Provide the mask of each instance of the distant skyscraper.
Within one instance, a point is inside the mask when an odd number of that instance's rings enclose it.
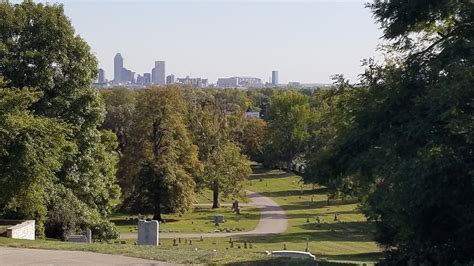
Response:
[[[275,86],[279,84],[279,75],[278,71],[272,71],[272,85],[276,85]]]
[[[106,83],[105,72],[101,67],[99,70],[98,81],[98,83]]]
[[[165,84],[165,77],[166,79],[165,72],[165,61],[155,61],[155,66],[152,71],[152,83],[156,84],[161,85]]]
[[[123,82],[122,74],[123,72],[123,58],[120,53],[117,53],[114,58],[114,83],[118,84]]]
[[[151,74],[149,73],[144,73],[143,75],[143,79],[144,85],[147,85],[151,83]]]
[[[166,78],[166,84],[171,84],[175,83],[175,77],[172,73],[170,76],[169,74]]]

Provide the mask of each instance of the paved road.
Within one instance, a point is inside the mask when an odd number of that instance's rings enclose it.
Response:
[[[145,266],[158,265],[160,266],[165,265],[177,265],[168,263],[143,259],[123,256],[118,255],[102,254],[90,252],[73,251],[53,250],[31,249],[18,248],[0,247],[0,265],[79,265],[141,265]]]
[[[160,238],[200,238],[201,236],[204,238],[227,237],[234,236],[254,236],[276,234],[282,233],[287,229],[288,223],[284,210],[274,201],[270,198],[266,197],[254,192],[247,191],[247,195],[251,201],[249,206],[256,206],[260,212],[260,219],[258,225],[254,230],[246,232],[220,233],[160,233]],[[121,239],[136,239],[137,235],[129,233],[127,234],[121,234]]]

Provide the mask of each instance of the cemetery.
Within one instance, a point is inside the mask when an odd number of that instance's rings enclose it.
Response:
[[[219,228],[240,228],[242,232],[254,230],[259,221],[260,216],[257,208],[248,205],[248,200],[241,204],[240,220],[236,221],[236,214],[231,210],[232,200],[227,199],[221,208],[214,210],[207,206],[200,205],[194,212],[182,215],[164,215],[169,222],[157,225],[150,235],[159,234],[151,243],[138,238],[140,228],[138,216],[116,215],[110,220],[118,222],[121,235],[128,235],[133,237],[102,243],[84,244],[42,240],[31,241],[11,240],[0,238],[0,246],[7,246],[91,251],[103,253],[119,254],[155,260],[182,263],[234,263],[245,262],[272,263],[276,261],[299,265],[303,262],[311,264],[314,256],[320,265],[349,264],[370,264],[381,258],[381,251],[372,239],[373,227],[358,210],[355,201],[348,199],[328,199],[326,188],[302,184],[299,177],[279,170],[270,170],[256,169],[249,179],[246,188],[272,199],[284,209],[288,223],[286,231],[276,235],[216,237],[208,237],[215,227],[214,219],[224,219]],[[170,237],[183,233],[192,233],[195,237],[190,238]],[[194,231],[192,221],[208,228]],[[334,216],[338,217],[336,222]],[[133,228],[131,233],[129,227]]]

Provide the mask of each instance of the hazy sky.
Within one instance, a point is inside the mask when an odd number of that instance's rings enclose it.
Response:
[[[124,58],[124,66],[138,73],[150,72],[155,60],[166,60],[166,74],[174,74],[179,77],[186,76],[209,78],[214,83],[218,77],[241,76],[253,76],[268,80],[272,70],[279,70],[280,84],[292,81],[307,83],[317,82],[326,83],[330,81],[329,76],[336,73],[343,73],[354,82],[361,71],[360,60],[374,55],[381,33],[374,21],[369,10],[365,8],[363,0],[326,1],[175,1],[98,1],[62,0],[65,6],[65,10],[77,32],[88,42],[99,61],[100,67],[105,69],[107,78],[113,80],[113,56],[119,51]]]

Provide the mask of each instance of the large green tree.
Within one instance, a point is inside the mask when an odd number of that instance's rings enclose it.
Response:
[[[31,1],[25,1],[19,4],[13,4],[3,0],[0,4],[0,72],[11,87],[21,90],[25,87],[32,87],[40,91],[41,95],[30,108],[37,116],[53,118],[67,124],[72,132],[68,138],[76,147],[70,155],[65,157],[60,170],[55,173],[60,185],[49,194],[65,202],[82,202],[86,207],[84,213],[72,215],[81,227],[90,226],[92,213],[98,213],[103,223],[107,224],[106,217],[117,202],[120,193],[115,177],[115,137],[108,132],[97,130],[103,121],[105,110],[101,98],[90,86],[97,73],[97,62],[86,42],[77,36],[61,5],[38,4]],[[49,217],[57,217],[57,208],[58,204],[48,204]],[[59,227],[62,234],[75,229],[65,225]],[[48,232],[57,232],[56,229]]]
[[[274,96],[271,99],[268,113],[266,118],[268,125],[267,133],[265,137],[265,147],[264,151],[265,163],[271,165],[284,165],[288,171],[291,171],[292,165],[296,159],[304,154],[306,142],[309,136],[308,129],[308,125],[310,117],[310,109],[307,97],[296,91],[287,91]]]
[[[161,214],[165,212],[185,212],[191,208],[195,198],[194,190],[195,186],[194,175],[202,168],[198,159],[198,149],[193,143],[187,127],[187,117],[188,107],[182,91],[176,87],[168,87],[166,88],[153,88],[142,90],[137,98],[137,103],[134,115],[132,129],[130,133],[130,140],[125,148],[125,152],[120,164],[125,178],[129,178],[129,182],[134,185],[127,200],[127,205],[135,212],[151,212],[156,220],[163,221]]]
[[[0,84],[0,166],[2,170],[0,174],[0,208],[14,217],[36,219],[38,223],[39,235],[43,234],[43,227],[47,214],[48,193],[57,179],[56,174],[60,169],[65,158],[74,147],[66,138],[71,132],[67,125],[55,119],[34,115],[29,109],[38,99],[41,94],[28,89],[20,90],[5,88],[4,84]]]
[[[196,144],[199,148],[199,158],[205,167],[203,169],[197,177],[198,188],[210,188],[213,192],[213,208],[217,208],[220,206],[219,201],[220,194],[238,196],[242,193],[244,181],[247,179],[251,172],[249,160],[241,152],[240,148],[236,143],[233,137],[235,132],[240,130],[242,112],[230,109],[228,104],[216,104],[216,102],[207,102],[197,108],[191,118],[191,123],[193,130],[193,136]]]
[[[443,0],[429,1],[415,0],[406,2],[400,0],[382,1],[378,0],[369,5],[384,32],[384,37],[393,56],[381,67],[368,60],[367,70],[362,77],[362,86],[346,104],[346,111],[343,115],[348,123],[339,128],[347,128],[336,135],[336,140],[326,150],[324,159],[311,161],[314,177],[329,185],[355,192],[362,198],[364,212],[376,225],[376,239],[386,249],[389,263],[400,264],[451,265],[457,263],[466,264],[474,260],[474,141],[474,71],[472,50],[474,33],[474,2],[466,0],[448,1]]]

